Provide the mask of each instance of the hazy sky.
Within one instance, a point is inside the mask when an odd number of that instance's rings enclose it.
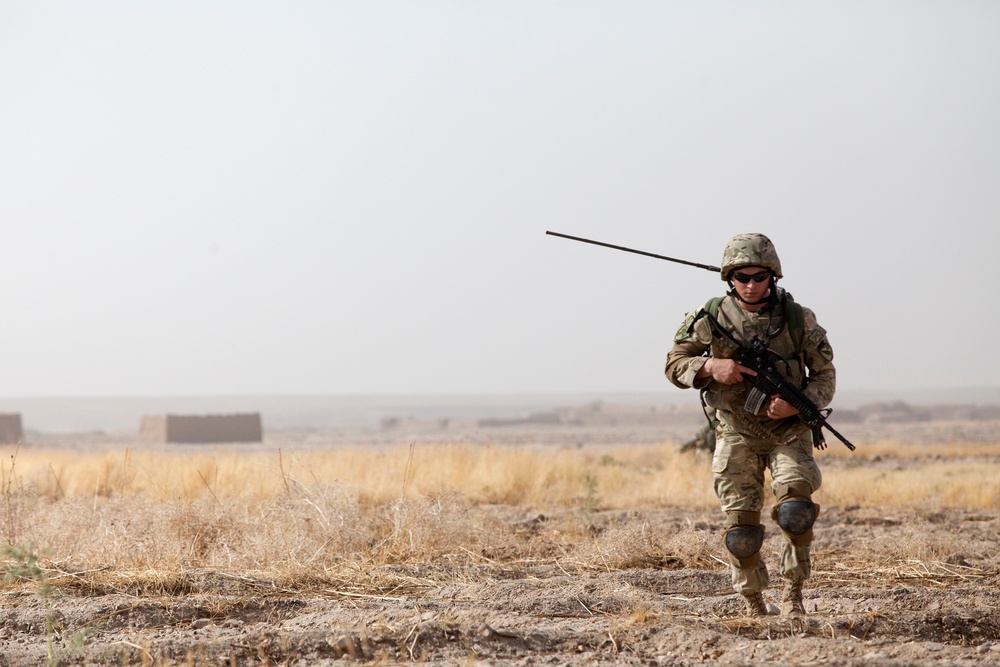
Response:
[[[664,358],[683,315],[723,290],[725,283],[706,271],[548,237],[549,229],[716,265],[731,234],[758,230],[772,237],[785,267],[784,285],[830,330],[842,390],[998,385],[1000,306],[993,287],[1000,220],[1000,2],[977,2],[410,2],[60,2],[0,0],[0,307],[0,396],[637,391],[678,392],[661,375]]]

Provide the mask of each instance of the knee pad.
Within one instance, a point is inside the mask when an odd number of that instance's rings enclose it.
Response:
[[[751,558],[758,553],[763,543],[764,531],[762,526],[737,525],[729,528],[725,535],[725,544],[728,551],[739,560],[743,561]]]
[[[777,504],[772,509],[772,519],[776,522],[788,541],[796,547],[806,547],[812,542],[812,528],[818,516],[820,507],[811,501],[811,487],[805,482],[794,482],[789,484],[780,485],[775,490]]]
[[[794,499],[783,502],[776,506],[775,520],[782,531],[794,536],[800,536],[806,534],[812,527],[817,517],[817,506],[809,500]]]

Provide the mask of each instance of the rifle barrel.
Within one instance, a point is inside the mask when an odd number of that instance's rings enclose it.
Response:
[[[610,248],[618,250],[651,257],[663,260],[700,268],[717,273],[722,271],[720,267],[674,258],[652,253],[621,246],[569,235],[551,231],[546,231],[546,234],[558,237]]]
[[[829,430],[851,451],[855,451],[856,447],[848,440],[835,429],[831,426],[824,420],[823,426]]]

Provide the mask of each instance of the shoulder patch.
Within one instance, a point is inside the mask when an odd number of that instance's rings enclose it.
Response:
[[[815,314],[810,309],[804,309],[806,316],[805,324],[807,329],[807,334],[806,338],[808,347],[814,348],[819,356],[828,362],[833,362],[833,350],[827,338],[827,332],[816,320]]]
[[[818,347],[825,342],[827,333],[825,329],[819,325],[814,323],[814,325],[807,331],[807,339],[813,347]]]
[[[680,342],[686,340],[693,335],[692,327],[691,326],[697,313],[693,312],[688,313],[681,325],[674,336],[674,342]]]

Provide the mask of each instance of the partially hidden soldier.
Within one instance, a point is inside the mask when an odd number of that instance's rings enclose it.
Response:
[[[728,553],[734,589],[744,596],[748,615],[761,616],[769,613],[762,594],[769,584],[769,573],[759,554],[765,537],[760,515],[764,505],[765,470],[769,470],[776,503],[770,515],[783,535],[779,568],[785,584],[781,610],[787,614],[805,614],[801,587],[810,574],[810,546],[819,506],[811,501],[823,478],[813,456],[813,431],[798,418],[796,408],[776,395],[768,398],[755,413],[745,407],[753,371],[734,360],[738,346],[725,336],[714,335],[705,310],[738,342],[760,338],[780,362],[776,364],[782,375],[822,409],[834,398],[836,376],[832,349],[813,312],[794,302],[789,294],[776,284],[782,277],[781,265],[773,244],[765,235],[756,233],[733,236],[724,250],[720,276],[730,287],[725,297],[713,299],[703,308],[689,313],[676,334],[666,361],[665,374],[675,386],[702,390],[702,399],[718,418],[717,441],[712,463],[714,487],[726,516],[724,542]]]
[[[700,452],[714,453],[716,445],[716,424],[714,420],[710,419],[708,424],[701,429],[689,440],[683,443],[680,449],[681,454],[691,451]]]

